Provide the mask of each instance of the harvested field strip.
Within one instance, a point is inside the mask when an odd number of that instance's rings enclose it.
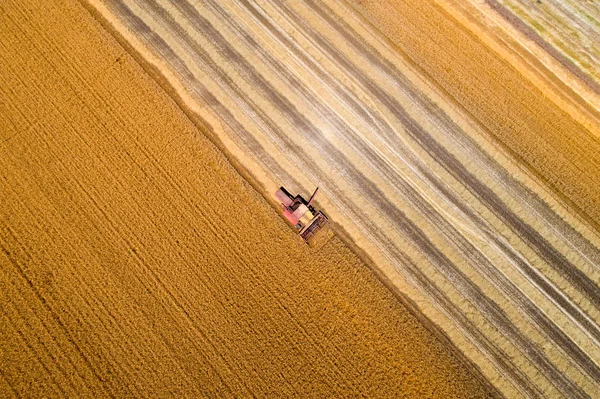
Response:
[[[594,79],[596,83],[600,83],[600,7],[593,2],[585,2],[570,0],[559,2],[548,2],[542,6],[533,2],[505,0],[489,1],[496,8],[503,8],[519,18],[546,41]]]
[[[446,9],[432,1],[420,2],[366,2],[357,8],[366,18],[389,36],[408,59],[433,82],[469,113],[496,139],[508,150],[519,159],[597,230],[599,226],[600,193],[595,182],[600,181],[600,170],[597,163],[600,144],[598,137],[598,107],[592,103],[592,109],[579,109],[584,113],[576,122],[561,108],[552,103],[552,97],[561,96],[560,90],[568,91],[571,84],[578,79],[572,77],[557,87],[557,93],[547,92],[543,93],[520,75],[530,72],[508,64],[469,31],[448,15]],[[445,26],[445,30],[433,27]],[[493,15],[493,10],[485,10]]]
[[[572,171],[586,195],[577,197],[577,204],[594,203],[595,175],[600,167],[592,154],[599,153],[595,132],[584,129],[585,107],[565,111],[530,86],[520,74],[438,8],[426,2],[415,4],[404,26],[426,42],[431,32],[443,42],[471,55],[440,62],[436,44],[421,50],[417,41],[411,44],[439,61],[434,65],[416,66],[349,8],[337,2],[225,1],[190,2],[115,0],[90,2],[91,7],[146,65],[163,74],[163,84],[170,85],[187,111],[210,123],[222,146],[271,194],[281,183],[293,191],[307,192],[316,185],[321,187],[320,205],[373,260],[394,286],[405,292],[430,319],[437,323],[498,388],[508,396],[592,397],[600,390],[600,352],[599,241],[598,233],[562,202],[566,191],[557,193],[523,171],[521,164],[489,140],[489,132],[521,133],[524,146],[512,150],[545,151],[544,156]],[[481,58],[498,74],[492,81],[468,68],[468,60]],[[466,81],[446,80],[456,69],[478,81],[462,94]],[[529,131],[550,131],[546,137],[526,137]],[[431,70],[445,67],[449,76],[435,75]],[[458,90],[464,101],[459,105],[452,90]],[[432,27],[428,11],[440,25]],[[575,156],[587,161],[585,169]],[[472,39],[470,46],[455,46]],[[473,109],[483,103],[481,114]]]
[[[354,254],[335,237],[309,248],[258,193],[236,173],[223,156],[117,42],[77,2],[8,2],[0,4],[0,171],[0,397],[152,397],[173,396],[196,397],[482,397],[497,396],[470,364],[420,323]]]

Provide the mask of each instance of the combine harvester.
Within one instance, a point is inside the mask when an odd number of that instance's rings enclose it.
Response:
[[[320,211],[316,212],[312,205],[311,205],[318,191],[318,186],[307,203],[303,196],[298,195],[294,197],[282,186],[275,194],[276,199],[281,202],[284,217],[297,229],[300,236],[307,242],[328,220],[327,216]]]

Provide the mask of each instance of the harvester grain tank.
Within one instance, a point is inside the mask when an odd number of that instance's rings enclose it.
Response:
[[[327,222],[328,218],[320,211],[316,211],[312,205],[314,199],[318,191],[318,186],[308,202],[301,196],[297,194],[294,198],[284,187],[280,187],[275,194],[276,199],[281,202],[284,217],[297,229],[300,236],[306,241],[313,235]]]

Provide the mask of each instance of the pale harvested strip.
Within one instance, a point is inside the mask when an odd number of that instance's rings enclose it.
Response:
[[[502,172],[501,173],[501,168],[496,167],[496,171],[493,170],[493,162],[490,166],[490,161],[483,159],[484,162],[478,162],[478,160],[472,160],[471,162],[477,162],[478,169],[474,169],[473,173],[475,173],[481,168],[488,168],[492,174],[496,173],[501,176]],[[526,203],[528,202],[532,205],[531,203],[536,203],[536,199],[535,196],[529,195],[525,189],[526,198],[527,202],[523,201],[522,203]],[[522,187],[520,189],[517,184],[516,187],[514,184],[511,186],[506,187],[511,191],[513,195],[520,190],[522,192],[524,191]],[[468,154],[470,156],[477,156],[476,148]],[[467,145],[468,143],[457,136],[456,140],[462,141],[462,145]],[[445,143],[446,148],[447,147],[454,145],[450,140]],[[593,269],[588,269],[587,273],[592,273],[592,278],[596,279],[595,278]],[[535,219],[530,217],[528,222],[535,225]],[[540,211],[539,207],[543,209],[543,203],[539,203],[537,207],[539,212]],[[597,255],[593,261],[592,265],[598,262]],[[547,212],[546,217],[551,217],[552,212]],[[504,201],[510,202],[510,198],[503,198]],[[584,240],[579,243],[585,246]],[[498,209],[495,204],[489,204],[492,205]],[[538,225],[538,229],[543,227]],[[443,137],[440,137],[440,140],[443,140]],[[557,220],[552,223],[556,224]],[[523,216],[527,217],[527,213]],[[593,252],[593,248],[589,250]],[[532,208],[532,211],[535,211],[535,209]],[[587,256],[589,256],[590,252],[589,251]],[[475,188],[476,186],[470,186]],[[555,263],[557,263],[555,258]],[[575,248],[572,249],[576,250]],[[507,182],[510,183],[510,181]]]
[[[474,37],[511,65],[524,81],[524,85],[534,87],[541,92],[546,99],[551,101],[596,137],[600,137],[600,84],[561,54],[540,36],[527,27],[525,23],[495,1],[481,1],[439,0],[437,4]],[[379,2],[382,7],[372,8],[370,12],[365,13],[366,19],[379,18],[393,20],[391,15],[381,13],[386,5],[395,8],[394,2]],[[391,37],[396,37],[394,31],[400,28],[394,23],[382,25],[383,31]],[[445,85],[443,78],[438,82],[441,86]],[[443,55],[444,51],[437,54]],[[493,72],[486,69],[487,73]],[[401,43],[395,42],[402,47]]]
[[[307,190],[314,183],[323,186],[327,197],[320,202],[379,264],[391,280],[408,293],[507,394],[585,396],[598,393],[598,237],[515,165],[487,142],[479,126],[427,88],[428,83],[371,32],[356,34],[357,19],[335,4],[268,2],[166,2],[112,1],[93,5],[147,60],[163,71],[185,101],[204,118],[214,118],[225,108],[224,122],[236,129],[222,131],[225,145],[246,166],[262,165],[262,170],[252,170],[269,191],[279,182]],[[198,105],[209,104],[216,115]],[[280,168],[273,167],[274,160],[281,160]]]
[[[80,4],[66,1],[42,2],[31,0],[0,3],[0,269],[0,397],[438,397],[485,398],[499,395],[468,370],[470,365],[423,327],[374,276],[373,272],[334,237],[311,248],[302,241],[269,204],[240,177],[202,133]]]
[[[398,47],[442,89],[454,98],[459,106],[463,107],[487,128],[489,133],[511,152],[522,160],[529,169],[553,188],[568,205],[572,207],[595,228],[599,228],[600,191],[596,183],[600,178],[600,171],[589,162],[598,158],[598,101],[588,104],[579,97],[574,106],[568,102],[580,95],[571,93],[571,86],[576,86],[577,78],[571,77],[563,82],[535,58],[544,49],[538,49],[534,58],[524,50],[502,57],[511,59],[510,64],[496,56],[502,46],[519,47],[513,35],[497,34],[496,40],[505,39],[509,44],[485,40],[487,32],[473,32],[461,24],[466,18],[456,20],[448,14],[447,1],[435,2],[431,1],[415,2],[378,1],[362,3],[361,9],[366,17],[389,35]],[[488,7],[478,14],[486,18]],[[491,21],[492,29],[496,28],[495,21]],[[515,62],[514,57],[526,58]],[[556,94],[548,86],[556,88]],[[590,114],[593,119],[586,120]]]
[[[556,49],[571,62],[581,69],[595,80],[600,85],[600,7],[597,2],[572,0],[536,2],[517,0],[487,0],[495,8],[503,8],[517,17],[544,40]]]

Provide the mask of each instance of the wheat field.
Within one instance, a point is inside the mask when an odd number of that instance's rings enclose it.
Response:
[[[210,136],[257,190],[269,198],[280,184],[303,194],[319,186],[318,204],[331,218],[333,230],[368,261],[391,289],[399,291],[463,353],[494,387],[509,397],[596,397],[600,391],[600,237],[598,233],[599,119],[593,79],[583,79],[586,73],[567,63],[502,9],[499,2],[450,0],[353,2],[326,0],[202,0],[88,0],[83,3],[198,124],[209,126]]]
[[[306,246],[269,203],[243,179],[207,137],[213,133],[192,122],[120,44],[77,2],[62,0],[50,2],[8,0],[0,4],[0,354],[0,397],[440,397],[490,397],[498,394],[449,343],[424,326],[357,256],[335,236],[326,235],[314,246]]]

